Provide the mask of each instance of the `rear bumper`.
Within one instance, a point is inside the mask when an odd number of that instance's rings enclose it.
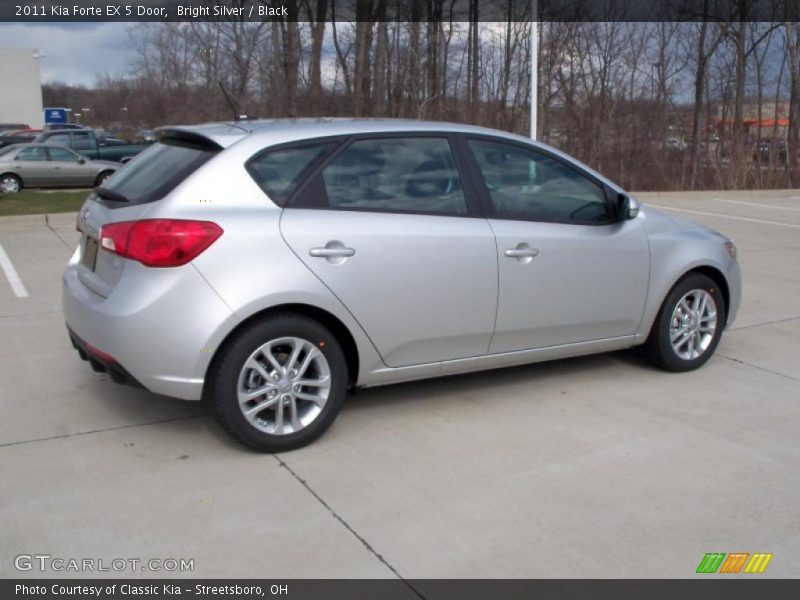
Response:
[[[62,294],[63,314],[73,342],[80,354],[85,354],[93,368],[106,371],[115,381],[134,384],[156,393],[187,400],[201,400],[206,371],[225,331],[230,331],[238,320],[192,265],[169,269],[150,269],[132,261],[127,261],[122,275],[107,297],[96,294],[82,282],[76,253],[64,272]]]
[[[117,361],[102,353],[80,338],[67,326],[68,333],[73,346],[77,351],[81,359],[89,362],[94,371],[108,373],[111,378],[115,383],[124,384],[146,389],[141,383],[137,380],[121,365]]]

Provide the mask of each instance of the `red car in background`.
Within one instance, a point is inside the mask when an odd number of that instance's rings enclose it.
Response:
[[[29,129],[24,129],[8,130],[0,133],[0,147],[9,146],[7,145],[22,143],[31,143],[35,137],[42,133],[41,129]]]

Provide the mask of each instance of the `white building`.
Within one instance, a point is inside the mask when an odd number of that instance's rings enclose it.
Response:
[[[0,48],[0,107],[0,123],[22,123],[27,124],[34,128],[41,128],[43,124],[43,104],[38,51],[34,49]]]

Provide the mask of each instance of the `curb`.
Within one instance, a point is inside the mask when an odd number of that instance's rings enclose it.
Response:
[[[54,213],[45,215],[45,222],[49,227],[58,228],[69,228],[74,229],[76,226],[78,214],[77,212],[68,212],[66,213]]]
[[[0,217],[0,227],[9,228],[20,228],[46,226],[64,228],[70,228],[74,227],[77,221],[77,212],[69,212],[65,213],[58,213],[27,215],[17,215]]]

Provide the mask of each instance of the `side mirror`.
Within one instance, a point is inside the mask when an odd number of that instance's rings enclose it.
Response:
[[[638,215],[639,209],[638,203],[627,194],[623,193],[619,193],[617,196],[617,201],[616,205],[617,209],[617,215],[620,221],[634,218]]]
[[[78,163],[82,165],[86,163],[87,162],[85,158],[79,158],[78,161]]]

